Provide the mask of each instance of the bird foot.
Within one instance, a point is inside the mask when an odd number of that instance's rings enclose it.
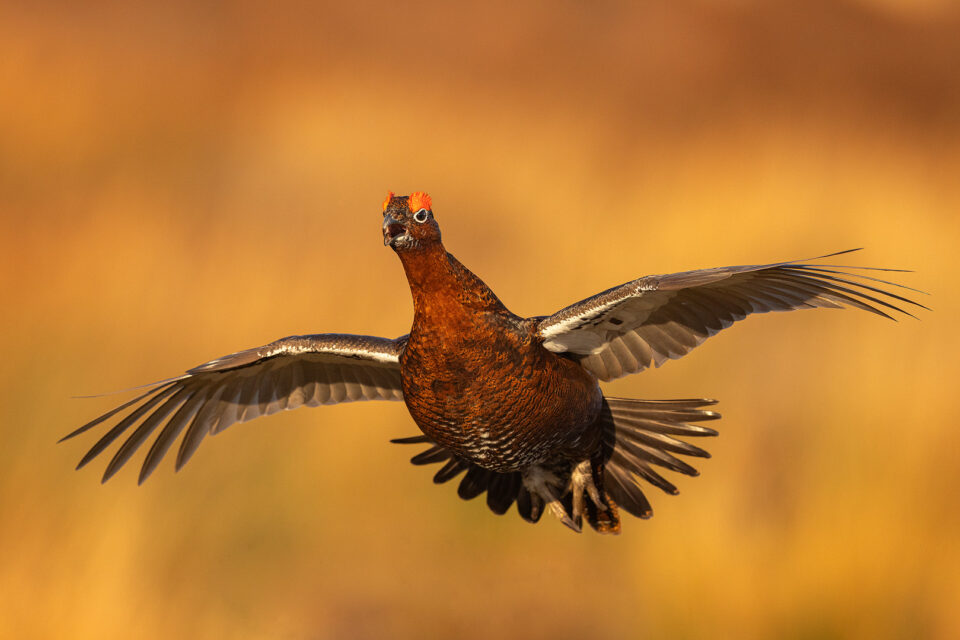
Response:
[[[563,524],[576,532],[580,534],[582,518],[572,519],[562,504],[560,497],[561,482],[554,473],[534,465],[524,472],[523,479],[523,484],[526,489],[533,494],[540,497],[547,507]]]
[[[523,479],[524,487],[537,499],[533,501],[535,512],[540,507],[545,507],[565,525],[574,531],[581,532],[585,516],[593,528],[602,533],[620,533],[620,521],[615,505],[605,497],[597,483],[600,481],[590,460],[583,460],[570,471],[569,481],[565,484],[553,472],[538,466],[531,467],[524,472]]]
[[[599,491],[593,479],[592,467],[590,460],[584,460],[577,465],[571,473],[569,489],[572,493],[572,503],[573,519],[578,523],[582,523],[582,518],[586,511],[586,505],[584,497],[585,492],[596,506],[601,507],[605,504],[601,500]]]

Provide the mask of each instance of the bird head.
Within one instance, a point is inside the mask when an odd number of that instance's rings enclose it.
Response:
[[[430,196],[422,192],[415,192],[408,196],[396,196],[390,191],[383,204],[383,221],[382,228],[385,245],[389,245],[397,252],[413,251],[440,242],[440,232],[439,227],[433,215]]]

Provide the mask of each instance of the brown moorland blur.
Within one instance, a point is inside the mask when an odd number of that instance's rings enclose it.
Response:
[[[960,638],[960,450],[955,413],[960,205],[960,12],[949,0],[590,2],[174,2],[160,4],[19,2],[0,4],[0,319],[4,348],[0,379],[0,638],[439,637]],[[577,536],[548,518],[535,527],[462,500],[406,461],[412,452],[386,440],[416,432],[401,404],[369,403],[296,411],[234,427],[206,444],[176,476],[170,459],[139,489],[133,464],[101,487],[103,461],[72,471],[95,435],[55,446],[57,438],[129,396],[70,399],[161,379],[210,358],[291,334],[336,331],[396,336],[408,331],[412,308],[399,262],[381,243],[379,206],[386,191],[429,190],[449,248],[521,315],[544,314],[615,284],[649,273],[798,258],[864,245],[850,263],[916,269],[896,279],[934,294],[919,321],[888,322],[861,312],[818,311],[751,318],[664,368],[605,385],[611,394],[648,398],[719,397],[724,418],[698,479],[678,478],[679,498],[649,491],[657,515],[650,521],[627,520],[621,537]]]

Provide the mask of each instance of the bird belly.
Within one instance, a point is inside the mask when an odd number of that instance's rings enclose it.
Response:
[[[499,472],[515,471],[553,458],[560,452],[575,451],[583,445],[583,435],[595,421],[601,407],[601,395],[596,380],[575,363],[534,346],[526,353],[500,348],[469,349],[417,354],[403,363],[407,374],[403,376],[405,401],[411,415],[425,434],[436,442],[479,466]]]

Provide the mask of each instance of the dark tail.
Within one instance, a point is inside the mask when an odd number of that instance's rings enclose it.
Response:
[[[462,473],[467,472],[458,484],[458,495],[465,500],[470,500],[487,492],[486,502],[490,510],[499,515],[506,513],[515,501],[520,516],[530,522],[538,522],[543,512],[544,503],[538,496],[529,492],[523,486],[520,472],[500,473],[484,469],[459,457],[451,451],[435,443],[423,434],[409,437],[392,439],[391,442],[399,444],[429,444],[429,448],[411,458],[412,463],[417,466],[438,463],[444,463],[434,476],[433,480],[435,484],[443,484],[458,477]]]
[[[602,448],[589,464],[560,461],[551,471],[559,483],[556,493],[566,517],[561,518],[567,526],[579,530],[581,512],[596,531],[603,533],[618,533],[620,528],[618,508],[640,518],[649,518],[653,512],[642,490],[642,479],[672,494],[678,493],[676,487],[654,470],[654,465],[693,476],[699,473],[674,454],[706,458],[710,455],[704,450],[677,438],[718,435],[715,430],[692,423],[718,419],[720,414],[701,408],[713,405],[716,401],[703,399],[654,401],[619,398],[605,398],[598,424],[603,428]],[[434,477],[434,483],[445,483],[466,472],[459,484],[458,495],[468,500],[487,492],[486,502],[493,513],[504,514],[515,501],[518,513],[527,521],[538,522],[547,505],[543,497],[525,485],[520,472],[500,473],[484,469],[459,457],[422,435],[392,440],[402,444],[426,444],[431,446],[410,460],[417,465],[444,463]],[[600,495],[599,504],[581,491],[579,508],[574,505],[578,492],[572,488],[577,466],[590,467],[578,476],[581,481],[591,480]]]
[[[685,437],[717,436],[718,431],[694,423],[719,419],[719,413],[702,408],[716,404],[716,400],[700,399],[670,400],[644,400],[604,397],[604,405],[599,419],[604,427],[604,490],[608,498],[625,511],[637,517],[648,518],[652,516],[652,508],[642,489],[641,479],[673,495],[678,494],[678,489],[654,468],[660,467],[691,476],[700,475],[696,469],[677,457],[679,455],[707,458],[711,455],[701,448],[679,439]],[[593,526],[599,530],[592,518],[588,518]]]

